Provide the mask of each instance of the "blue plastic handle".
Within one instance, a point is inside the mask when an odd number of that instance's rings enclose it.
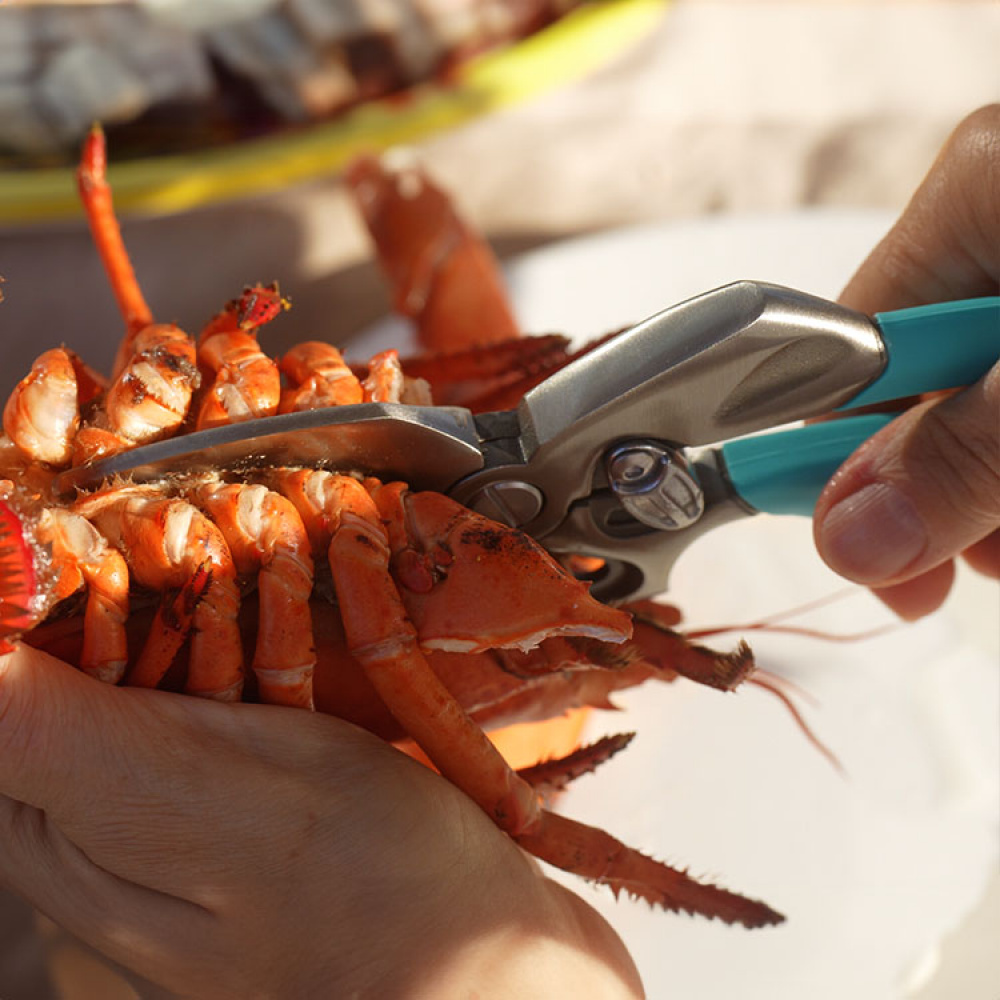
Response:
[[[721,449],[730,481],[741,498],[760,513],[811,515],[821,490],[836,470],[857,447],[893,419],[894,414],[872,414],[833,420],[734,440],[721,445]]]
[[[1000,359],[1000,297],[995,296],[923,306],[875,315],[886,346],[888,363],[879,378],[839,408],[846,409],[890,401],[917,394],[969,385],[985,374]],[[738,495],[756,510],[769,513],[811,515],[819,495],[829,478],[857,447],[893,419],[893,414],[876,414],[839,419],[735,440],[720,446],[730,480]]]
[[[888,363],[880,377],[839,409],[849,409],[933,391],[969,385],[986,373],[1000,358],[1000,297],[993,296],[923,306],[876,314],[874,318],[880,330],[887,349]]]

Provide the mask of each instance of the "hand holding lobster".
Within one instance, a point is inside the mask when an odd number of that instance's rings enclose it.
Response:
[[[330,996],[481,996],[536,995],[541,982],[546,996],[629,997],[641,995],[637,974],[622,944],[588,905],[550,880],[471,801],[442,779],[364,731],[329,716],[255,705],[228,705],[161,692],[100,685],[44,653],[21,646],[0,664],[0,881],[82,939],[135,973],[185,997]]]
[[[874,588],[875,593],[905,619],[916,619],[938,608],[949,592],[954,575],[954,557],[961,553],[974,568],[996,578],[1000,570],[1000,365],[967,390],[943,399],[929,399],[910,409],[864,445],[838,472],[816,505],[815,524],[818,549],[835,571]],[[975,111],[959,125],[899,221],[867,260],[843,292],[842,300],[852,307],[871,312],[997,292],[1000,269],[1000,104]]]

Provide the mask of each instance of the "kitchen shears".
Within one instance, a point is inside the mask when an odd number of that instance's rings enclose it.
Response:
[[[664,591],[672,562],[694,539],[718,524],[759,512],[809,515],[825,482],[854,449],[892,419],[892,412],[849,415],[802,425],[801,421],[973,383],[1000,358],[1000,296],[906,308],[870,317],[800,291],[760,282],[738,281],[671,306],[598,346],[527,392],[515,410],[474,415],[463,408],[369,403],[274,416],[202,431],[140,447],[60,474],[59,489],[90,488],[117,474],[139,480],[224,468],[238,473],[262,466],[292,465],[355,470],[445,493],[491,518],[522,529],[557,556],[584,555],[603,561],[593,578],[593,593],[606,601],[630,600]]]

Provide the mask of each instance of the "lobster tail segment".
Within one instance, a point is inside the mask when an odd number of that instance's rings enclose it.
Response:
[[[34,623],[36,616],[33,610],[37,590],[34,551],[25,534],[21,519],[12,507],[0,499],[0,653],[9,651],[10,647],[6,640],[7,636],[15,635],[28,628]]]
[[[784,921],[784,917],[767,905],[713,885],[700,883],[685,873],[658,862],[625,845],[605,832],[551,812],[542,811],[540,824],[532,832],[515,837],[521,846],[535,856],[559,868],[609,886],[616,895],[622,891],[667,910],[680,911],[754,928],[778,924]]]

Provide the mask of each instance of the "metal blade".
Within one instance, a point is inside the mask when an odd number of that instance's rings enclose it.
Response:
[[[401,479],[418,489],[448,490],[457,480],[484,467],[484,459],[473,415],[463,408],[367,403],[319,409],[251,420],[179,436],[134,449],[61,473],[55,484],[61,492],[94,488],[113,476],[126,476],[136,481],[149,481],[174,473],[197,473],[223,469],[238,471],[286,465],[357,471],[387,479]]]

